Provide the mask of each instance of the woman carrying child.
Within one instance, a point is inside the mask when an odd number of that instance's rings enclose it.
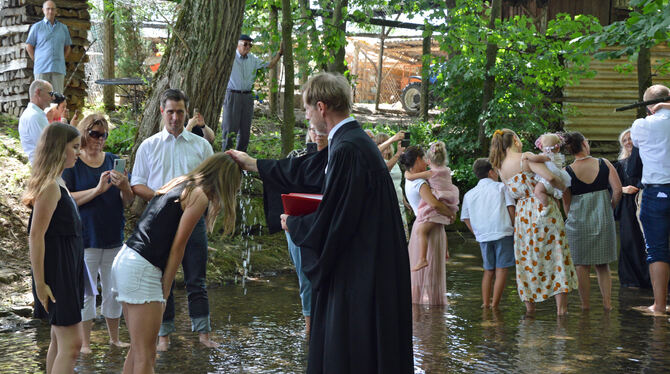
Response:
[[[235,221],[235,198],[240,186],[241,175],[239,167],[228,154],[216,153],[208,158],[190,173],[173,179],[158,190],[144,211],[134,231],[116,257],[112,266],[112,280],[118,301],[122,303],[125,321],[130,335],[130,348],[124,366],[124,373],[152,373],[156,354],[156,343],[165,304],[178,267],[182,260],[186,244],[195,226],[202,216],[207,212],[207,226],[211,233],[218,213],[223,210],[224,230],[226,234],[233,232]]]
[[[47,319],[51,325],[51,340],[47,354],[46,373],[72,373],[81,347],[81,338],[79,333],[84,294],[84,248],[82,238],[82,227],[76,205],[60,176],[64,169],[73,167],[80,153],[80,135],[76,128],[66,124],[56,122],[44,128],[37,146],[31,175],[22,202],[32,210],[28,227],[30,256],[33,280],[34,312],[35,317]]]
[[[426,241],[428,249],[426,257],[429,265],[411,274],[412,304],[444,305],[447,303],[446,294],[446,279],[445,262],[448,257],[447,248],[447,238],[442,224],[437,224],[436,228],[430,231]],[[420,178],[412,181],[406,181],[405,190],[407,198],[414,212],[418,216],[420,202],[424,201],[451,221],[455,219],[455,213],[445,204],[436,198],[426,180]],[[400,158],[399,161],[404,168],[414,174],[420,173],[427,170],[427,164],[423,158],[424,154],[422,149],[416,146],[410,146]],[[409,245],[410,266],[415,266],[419,262],[420,254],[419,236],[418,232],[421,222],[417,219],[412,229]]]
[[[454,215],[458,210],[459,198],[459,189],[452,183],[451,176],[451,169],[446,166],[447,162],[447,152],[444,142],[438,141],[431,144],[427,153],[428,163],[430,170],[414,173],[410,170],[405,171],[405,178],[409,181],[414,181],[418,179],[427,180],[433,195],[448,207],[453,214],[448,216],[442,214],[424,200],[420,201],[417,211],[414,225],[418,226],[417,231],[420,254],[418,262],[411,270],[414,272],[428,266],[427,255],[428,246],[427,239],[430,232],[435,229],[442,229],[442,225],[447,225],[453,223]],[[450,254],[446,248],[446,258]]]
[[[522,142],[511,129],[495,130],[491,143],[489,159],[493,167],[497,169],[513,198],[517,199],[515,211],[514,234],[514,249],[516,261],[517,287],[520,298],[525,304],[527,313],[532,314],[535,310],[535,303],[543,301],[555,295],[558,316],[567,314],[567,293],[577,287],[575,271],[565,234],[564,223],[555,200],[550,198],[548,203],[551,207],[547,215],[541,215],[541,203],[534,193],[537,181],[534,177],[538,173],[555,188],[563,191],[565,187],[561,179],[552,174],[543,163],[533,162],[522,158],[522,154],[528,157],[533,155],[522,153]]]

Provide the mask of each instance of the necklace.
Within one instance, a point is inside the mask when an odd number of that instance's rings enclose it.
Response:
[[[591,155],[587,155],[587,156],[576,158],[575,157],[575,161],[579,161],[591,158],[593,157]]]

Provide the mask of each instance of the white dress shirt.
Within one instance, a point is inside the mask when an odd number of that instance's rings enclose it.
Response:
[[[512,222],[506,207],[515,205],[515,201],[512,197],[503,183],[495,181],[487,177],[479,180],[478,184],[464,195],[461,213],[461,220],[469,219],[477,241],[481,243],[500,239],[504,237],[513,235],[514,230]]]
[[[634,146],[638,147],[643,166],[642,184],[666,184],[670,183],[670,110],[666,109],[661,109],[654,114],[634,121],[631,131],[631,138]]]
[[[34,152],[42,131],[49,123],[44,111],[35,104],[30,102],[19,119],[19,129],[20,141],[24,152],[26,154],[32,166],[34,159]]]
[[[208,157],[214,154],[211,145],[204,138],[185,130],[176,138],[164,128],[162,131],[144,140],[138,149],[132,173],[131,185],[145,185],[155,191],[172,179],[186,174],[194,169]]]
[[[243,91],[250,91],[252,90],[257,70],[265,68],[270,64],[260,59],[253,54],[248,52],[246,56],[241,56],[236,49],[236,53],[228,84],[227,89]]]

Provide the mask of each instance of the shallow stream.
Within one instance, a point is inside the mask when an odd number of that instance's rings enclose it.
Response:
[[[667,372],[670,367],[670,323],[667,317],[649,317],[634,308],[651,304],[651,290],[620,289],[616,275],[616,264],[612,264],[613,282],[613,310],[607,313],[602,310],[599,290],[593,274],[591,287],[592,309],[588,312],[581,312],[577,291],[569,295],[569,313],[567,317],[556,318],[554,300],[538,304],[535,318],[524,317],[525,308],[516,294],[513,276],[509,280],[500,312],[480,309],[481,260],[477,243],[450,236],[451,259],[447,264],[449,303],[447,307],[413,307],[415,373],[564,373]],[[220,348],[209,350],[200,347],[196,335],[190,332],[185,292],[176,291],[178,332],[172,335],[172,348],[157,359],[156,371],[162,373],[304,373],[307,346],[303,331],[304,325],[300,310],[297,280],[293,274],[209,289],[214,339],[222,343]],[[49,332],[48,325],[0,333],[0,373],[26,373],[43,372]],[[92,338],[93,354],[79,358],[76,373],[121,373],[125,350],[108,346],[106,329],[102,320],[96,320]],[[122,327],[122,339],[128,341],[127,331]]]

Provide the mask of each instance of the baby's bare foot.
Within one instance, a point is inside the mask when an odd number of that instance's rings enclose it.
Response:
[[[420,270],[423,268],[428,266],[428,264],[427,260],[423,259],[424,260],[420,260],[418,264],[410,270],[413,272]]]

